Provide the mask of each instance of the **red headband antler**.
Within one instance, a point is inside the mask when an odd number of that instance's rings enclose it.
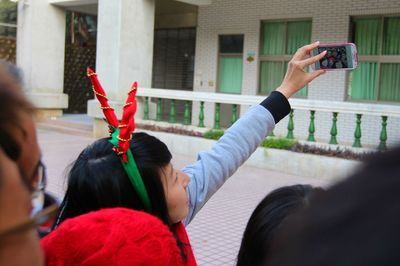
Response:
[[[134,82],[131,89],[128,93],[128,97],[125,104],[123,108],[123,112],[122,119],[121,123],[119,124],[113,108],[109,106],[107,97],[100,83],[97,78],[97,74],[93,72],[89,67],[87,70],[87,75],[89,76],[92,83],[94,92],[101,105],[101,107],[108,123],[112,126],[114,131],[118,127],[120,130],[118,138],[118,146],[113,148],[113,149],[121,158],[125,164],[128,160],[127,155],[127,151],[130,145],[130,141],[132,137],[132,133],[135,129],[134,116],[136,112],[137,106],[136,98],[137,86],[138,88],[137,82]]]
[[[87,69],[87,74],[90,79],[92,84],[92,88],[97,98],[101,105],[101,109],[102,109],[108,123],[110,125],[115,128],[119,127],[118,126],[118,120],[116,116],[113,108],[109,106],[108,99],[97,77],[97,75],[92,69],[88,68]]]
[[[118,138],[118,148],[115,148],[116,152],[120,155],[122,154],[122,160],[127,163],[127,157],[126,153],[129,148],[131,137],[132,139],[132,133],[135,128],[134,116],[136,112],[137,106],[136,98],[137,86],[137,82],[134,82],[131,89],[128,93],[128,97],[125,104],[123,108],[123,112],[121,124],[119,125],[120,131]]]

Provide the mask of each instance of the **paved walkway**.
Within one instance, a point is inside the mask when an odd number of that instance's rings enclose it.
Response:
[[[241,167],[210,200],[198,214],[188,227],[189,236],[199,265],[234,265],[244,228],[252,211],[260,200],[271,190],[281,186],[299,183],[307,183],[315,185],[327,185],[326,181],[319,180],[284,174],[251,167]],[[49,179],[48,186],[49,191],[61,197],[65,189],[65,170],[77,157],[81,150],[94,140],[92,138],[57,132],[43,128],[38,130],[39,139],[44,160],[47,166]],[[175,166],[182,167],[194,161],[196,156],[191,157],[174,154],[173,162]]]

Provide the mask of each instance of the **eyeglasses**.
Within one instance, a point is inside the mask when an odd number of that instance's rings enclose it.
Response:
[[[36,169],[32,176],[31,177],[31,184],[34,184],[32,188],[34,194],[38,192],[44,191],[45,187],[46,189],[47,182],[46,167],[42,161],[43,160],[39,160],[38,165],[37,163]],[[36,182],[33,181],[36,179]]]
[[[14,234],[23,232],[29,230],[38,226],[48,221],[55,216],[58,210],[58,204],[54,204],[44,209],[35,215],[36,216],[31,217],[25,221],[21,222],[6,229],[0,232],[0,239],[8,236]]]
[[[46,168],[44,164],[41,159],[40,159],[34,169],[33,173],[29,176],[25,173],[21,167],[18,167],[20,175],[25,186],[30,192],[32,195],[32,197],[38,196],[39,192],[45,191],[44,190],[47,184],[47,181]]]

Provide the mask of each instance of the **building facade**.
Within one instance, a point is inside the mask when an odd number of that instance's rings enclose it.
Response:
[[[376,105],[390,109],[399,105],[400,97],[400,84],[398,78],[400,74],[400,1],[394,1],[344,0],[331,2],[321,1],[283,1],[279,0],[265,1],[220,0],[199,8],[197,34],[194,89],[199,91],[224,92],[224,67],[235,73],[236,82],[242,84],[229,92],[250,95],[264,95],[280,84],[284,74],[285,64],[296,49],[303,44],[318,40],[324,43],[333,43],[354,42],[358,45],[360,65],[354,72],[342,71],[330,72],[314,81],[297,97],[310,100],[323,100],[334,112],[335,104],[330,102],[362,103],[372,110]],[[353,142],[357,116],[353,114],[338,114],[338,142],[349,144]],[[381,116],[364,116],[361,126],[364,142],[373,144],[378,138],[381,131]],[[294,135],[302,139],[307,139],[310,117],[309,111],[294,111]],[[332,120],[332,113],[316,113],[316,138],[327,142]],[[239,36],[244,40],[236,55],[229,54],[225,56],[221,46],[221,38]],[[388,118],[388,142],[392,144],[399,142],[400,118]],[[275,135],[286,135],[287,119],[277,125]],[[230,57],[237,56],[236,62]]]
[[[39,108],[49,115],[58,115],[68,106],[68,96],[64,92],[64,68],[65,56],[66,12],[76,11],[97,16],[96,70],[111,100],[120,107],[133,79],[146,88],[157,88],[237,95],[266,95],[280,84],[291,56],[302,45],[318,40],[324,43],[354,42],[358,45],[360,66],[354,71],[332,71],[317,79],[295,97],[300,101],[317,101],[327,106],[328,112],[316,112],[313,121],[315,125],[315,139],[328,143],[332,124],[332,115],[338,102],[347,104],[349,112],[339,113],[337,123],[337,138],[339,143],[352,144],[357,123],[357,107],[369,111],[369,115],[363,115],[360,125],[364,145],[375,145],[382,134],[383,115],[378,112],[395,114],[387,119],[385,127],[388,145],[400,142],[400,118],[398,112],[400,96],[400,2],[396,0],[346,0],[331,2],[308,0],[303,1],[275,0],[145,0],[20,0],[18,4],[17,64],[24,70],[28,94]],[[294,136],[300,139],[307,139],[310,126],[310,110],[293,110]],[[214,123],[215,104],[205,102],[204,124],[211,129]],[[191,120],[193,125],[198,125],[199,101],[191,104]],[[275,135],[286,136],[288,121],[288,117],[275,128]],[[229,120],[231,106],[221,105],[221,123]],[[96,106],[88,104],[88,113],[97,116]],[[244,105],[238,107],[241,115],[249,108]]]

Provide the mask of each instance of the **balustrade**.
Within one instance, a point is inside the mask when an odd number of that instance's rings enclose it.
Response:
[[[139,89],[137,95],[143,98],[143,120],[149,120],[162,121],[162,99],[171,99],[169,115],[169,123],[180,123],[187,126],[192,124],[192,113],[197,113],[194,109],[190,110],[190,106],[198,106],[198,121],[197,126],[202,128],[205,127],[205,115],[210,115],[210,112],[205,112],[205,103],[210,103],[214,104],[213,120],[214,122],[213,129],[221,129],[221,104],[232,104],[232,110],[230,118],[231,125],[239,118],[238,112],[239,106],[248,106],[260,103],[264,98],[264,96],[256,96],[225,94],[217,93],[193,92],[157,89]],[[295,110],[305,110],[310,113],[309,117],[308,136],[306,139],[311,142],[316,142],[315,133],[318,129],[315,122],[316,115],[323,112],[332,114],[330,132],[327,132],[327,139],[329,144],[340,144],[337,139],[338,131],[338,121],[339,113],[350,113],[355,115],[354,136],[353,147],[362,147],[362,119],[364,115],[371,115],[381,117],[381,121],[380,130],[377,134],[377,143],[376,147],[380,150],[385,150],[387,146],[388,135],[387,131],[388,117],[392,117],[394,122],[400,120],[400,106],[341,102],[333,102],[312,100],[296,99],[290,99],[292,109],[288,118],[286,139],[294,139],[295,120],[294,118]],[[176,117],[176,100],[184,100],[183,120],[179,122]],[[154,119],[150,117],[149,106],[149,98],[156,98],[155,115]],[[200,103],[197,105],[189,104],[195,102]],[[273,136],[272,131],[269,135]]]

